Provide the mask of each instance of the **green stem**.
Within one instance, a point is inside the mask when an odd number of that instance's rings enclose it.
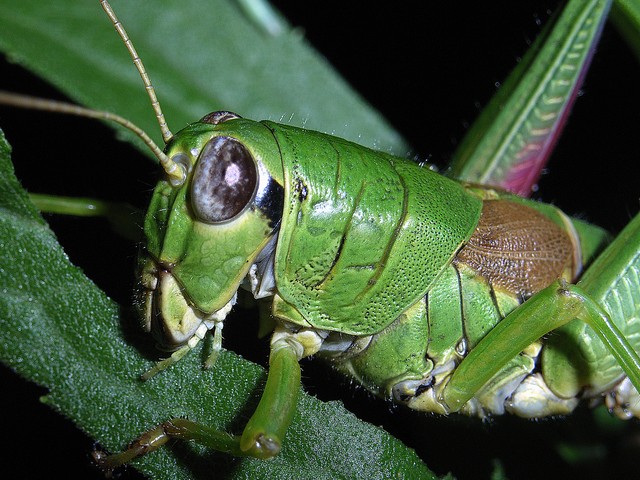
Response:
[[[140,211],[127,203],[109,202],[90,198],[58,196],[34,193],[29,193],[30,199],[41,212],[54,214],[85,217],[105,217],[110,223],[115,232],[132,241],[139,241],[142,234],[142,215]]]
[[[30,199],[41,212],[75,216],[86,216],[90,217],[99,216],[107,216],[113,208],[115,204],[99,200],[87,198],[56,196],[44,194],[30,193]]]

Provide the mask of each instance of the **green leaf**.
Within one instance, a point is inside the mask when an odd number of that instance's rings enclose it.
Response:
[[[215,110],[231,110],[247,118],[281,121],[321,131],[331,125],[333,134],[403,154],[408,148],[387,123],[332,70],[325,60],[308,46],[300,32],[288,28],[277,36],[271,36],[244,15],[234,2],[218,0],[184,0],[178,5],[168,0],[155,0],[151,11],[149,2],[113,2],[113,6],[133,41],[150,74],[171,127],[178,128]],[[141,82],[123,45],[97,1],[71,0],[63,3],[28,0],[13,2],[3,0],[0,5],[0,46],[11,58],[47,79],[80,104],[114,112],[136,123],[160,142],[156,120],[141,87]]]
[[[0,332],[0,360],[21,374],[50,390],[43,401],[70,418],[108,449],[119,450],[144,430],[172,416],[185,416],[224,430],[237,431],[251,410],[264,378],[264,370],[226,350],[211,371],[202,371],[200,356],[192,354],[165,373],[143,383],[136,375],[148,368],[149,362],[124,336],[118,307],[74,266],[70,264],[53,234],[39,216],[13,175],[9,157],[9,149],[2,136],[0,146],[0,235],[2,263],[0,317],[6,322]],[[301,478],[301,470],[309,478],[386,478],[400,474],[400,478],[435,478],[414,453],[381,429],[362,422],[335,402],[325,404],[304,393],[281,455],[269,462],[251,459],[231,459],[187,446],[161,450],[137,462],[140,470],[154,478],[178,479],[204,476],[224,465],[233,464],[233,478]]]
[[[634,52],[639,61],[640,59],[640,1],[636,0],[616,0],[613,4],[611,12],[611,19]]]

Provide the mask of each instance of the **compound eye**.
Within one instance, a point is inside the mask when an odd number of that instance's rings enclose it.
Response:
[[[230,120],[242,118],[238,115],[232,112],[226,111],[215,111],[217,112],[212,112],[204,116],[200,121],[201,122],[216,125],[223,123]]]
[[[191,202],[193,210],[198,220],[207,223],[215,223],[227,221],[238,215],[251,201],[255,193],[257,182],[257,169],[255,161],[244,145],[235,139],[228,137],[215,137],[206,144],[202,151],[195,168],[191,188]]]

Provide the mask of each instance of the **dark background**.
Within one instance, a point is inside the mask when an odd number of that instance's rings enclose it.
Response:
[[[470,124],[525,51],[559,1],[446,2],[398,2],[391,8],[362,8],[354,2],[311,2],[275,1],[294,25],[304,29],[306,36],[368,101],[380,110],[414,147],[411,154],[444,166]],[[579,475],[586,478],[616,477],[633,468],[632,456],[638,457],[638,428],[624,425],[621,431],[603,432],[588,411],[580,410],[573,418],[532,422],[504,417],[485,424],[460,418],[441,419],[393,408],[331,375],[322,365],[306,362],[303,369],[306,389],[323,399],[341,399],[357,415],[394,433],[415,449],[439,475],[453,469],[458,478],[487,478],[493,467],[491,459],[500,457],[509,478],[538,478],[542,468],[547,478]],[[639,97],[640,67],[615,30],[608,25],[579,99],[540,186],[538,197],[617,232],[638,210],[637,136],[640,131]],[[17,175],[30,190],[128,201],[144,208],[157,171],[131,147],[115,140],[111,130],[97,122],[31,112],[11,112],[11,122],[1,122],[18,158]],[[11,445],[3,454],[5,472],[14,469],[33,479],[56,475],[101,478],[88,459],[93,443],[68,422],[37,401],[45,390],[22,381],[4,368],[0,371],[3,385],[2,411],[9,420],[4,433]],[[71,259],[115,299],[128,303],[130,283],[123,281],[132,269],[135,247],[113,235],[103,220],[50,218],[51,225]],[[65,98],[18,67],[2,62],[0,88],[51,98]],[[77,177],[44,178],[29,162],[62,150]],[[593,458],[605,458],[596,464],[586,463],[578,470],[564,463],[554,447],[559,444],[583,444]],[[263,364],[266,357],[266,343],[254,354],[247,347],[247,340],[228,323],[225,346]],[[106,165],[113,157],[126,160],[132,171],[127,178],[111,178]],[[136,478],[131,470],[124,477]]]

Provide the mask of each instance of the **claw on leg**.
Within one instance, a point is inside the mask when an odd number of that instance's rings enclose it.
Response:
[[[116,454],[108,455],[104,452],[97,450],[93,451],[93,458],[97,465],[102,470],[109,476],[116,469],[128,463],[138,457],[155,450],[163,445],[170,439],[164,427],[172,421],[168,421],[146,432],[129,445],[128,449],[120,453]]]
[[[174,418],[159,425],[144,433],[130,444],[126,450],[120,453],[110,455],[98,450],[93,452],[94,461],[105,474],[109,476],[116,469],[132,461],[141,456],[154,451],[162,446],[172,439],[192,440],[216,450],[238,456],[247,455],[240,448],[240,437],[231,435],[199,424],[190,420],[182,418]]]

